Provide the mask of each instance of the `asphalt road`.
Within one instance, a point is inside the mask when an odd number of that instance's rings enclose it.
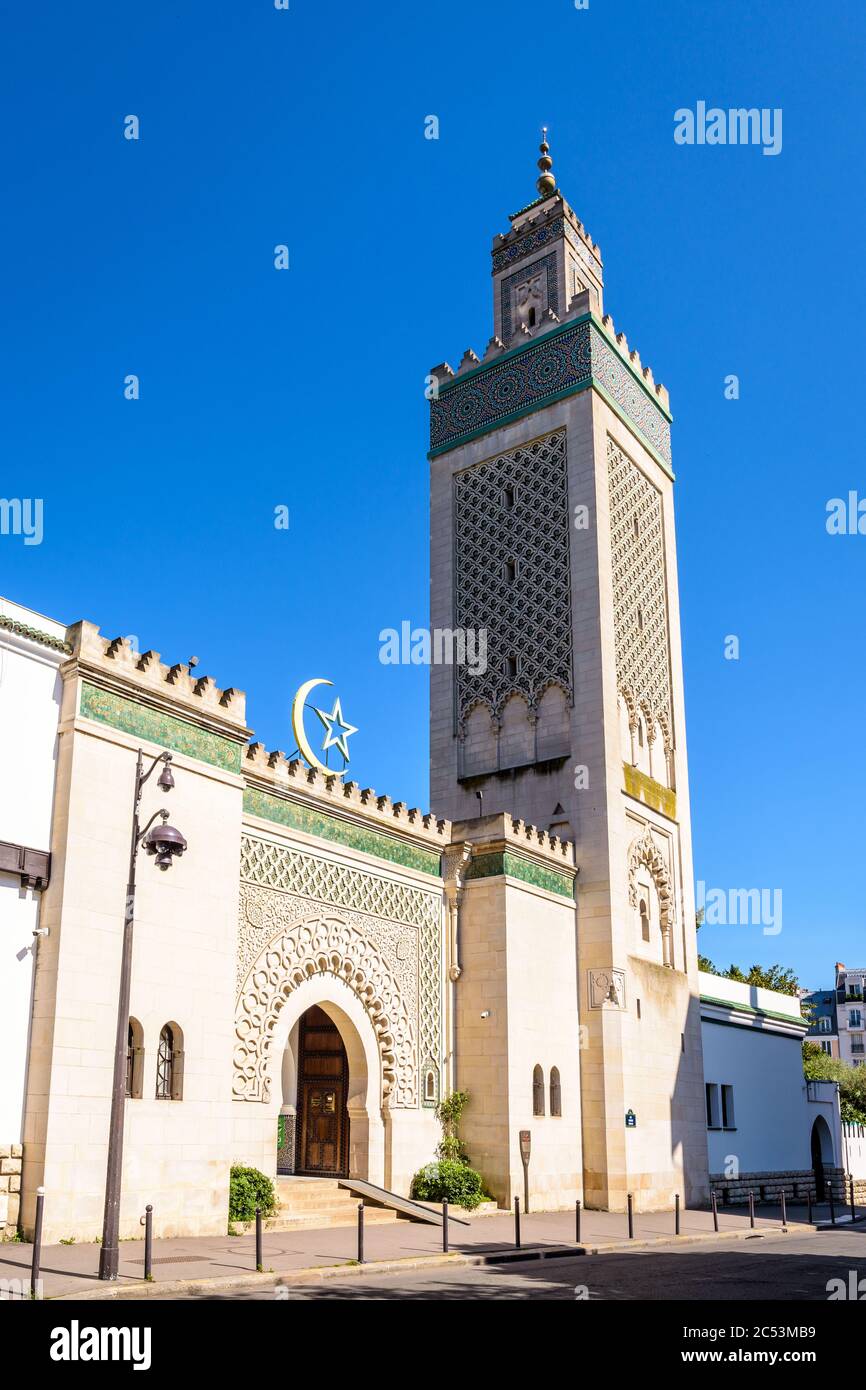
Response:
[[[674,1243],[649,1250],[492,1266],[409,1271],[382,1275],[366,1274],[279,1289],[279,1277],[269,1286],[184,1295],[154,1295],[165,1300],[183,1297],[200,1301],[273,1301],[277,1299],[308,1301],[365,1300],[574,1300],[634,1301],[655,1300],[736,1301],[829,1301],[828,1281],[842,1279],[848,1288],[851,1271],[866,1282],[866,1230],[862,1229],[780,1237],[762,1237],[679,1246]]]

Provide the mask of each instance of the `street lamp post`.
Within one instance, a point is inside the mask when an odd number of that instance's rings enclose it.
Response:
[[[181,833],[168,824],[168,811],[156,811],[144,828],[140,829],[140,804],[143,787],[160,762],[163,768],[157,784],[165,793],[175,786],[170,766],[172,755],[169,751],[158,754],[145,774],[143,750],[139,749],[136,767],[128,883],[125,906],[108,1150],[103,1230],[98,1276],[102,1280],[117,1280],[119,1258],[119,1227],[128,1035],[137,852],[143,841],[147,853],[155,855],[157,864],[163,871],[169,867],[173,857],[181,855],[187,846]],[[161,815],[163,824],[156,829],[150,829]]]

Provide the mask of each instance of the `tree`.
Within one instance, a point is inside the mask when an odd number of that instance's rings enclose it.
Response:
[[[806,1079],[812,1081],[833,1081],[839,1085],[841,1116],[844,1123],[866,1124],[866,1068],[850,1066],[841,1059],[829,1056],[815,1042],[803,1041],[803,1066]]]
[[[766,967],[754,963],[746,973],[735,964],[731,964],[727,970],[718,971],[706,957],[699,957],[699,961],[704,962],[699,968],[732,980],[794,996],[799,992],[799,982],[792,969],[776,964]]]
[[[698,969],[706,973],[719,974],[714,964],[709,958],[698,953]]]

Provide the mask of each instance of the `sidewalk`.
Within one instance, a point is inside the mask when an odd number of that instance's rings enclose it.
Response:
[[[237,1237],[206,1237],[153,1240],[153,1284],[143,1283],[144,1241],[121,1242],[118,1283],[101,1283],[97,1277],[99,1244],[43,1246],[41,1264],[42,1296],[88,1298],[137,1286],[142,1297],[159,1285],[192,1279],[196,1284],[216,1280],[226,1284],[255,1273],[255,1238],[250,1234]],[[352,1227],[267,1233],[263,1237],[264,1271],[274,1274],[356,1267],[356,1232]],[[674,1239],[674,1217],[672,1211],[635,1215],[635,1239],[629,1242],[625,1214],[582,1211],[580,1249],[631,1247]],[[428,1261],[443,1257],[441,1229],[400,1220],[383,1226],[368,1225],[365,1232],[365,1262]],[[469,1226],[450,1223],[450,1249],[458,1255],[479,1257],[514,1256],[514,1218],[510,1212],[473,1219]],[[521,1247],[526,1253],[563,1247],[576,1248],[574,1211],[521,1215]],[[710,1211],[683,1211],[681,1221],[681,1238],[712,1239],[750,1235],[748,1212],[736,1207],[719,1213],[719,1236],[715,1235]],[[24,1244],[0,1243],[0,1281],[21,1280],[28,1290],[33,1247]],[[778,1233],[783,1229],[778,1206],[765,1205],[756,1216],[756,1233]],[[787,1210],[788,1226],[809,1230],[806,1207],[790,1205]],[[829,1221],[829,1208],[814,1206],[813,1224]],[[848,1212],[837,1208],[839,1221]]]

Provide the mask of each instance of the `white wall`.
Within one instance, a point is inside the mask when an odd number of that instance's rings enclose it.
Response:
[[[702,1028],[705,1082],[734,1086],[734,1130],[708,1130],[709,1167],[711,1175],[725,1172],[728,1156],[736,1156],[741,1173],[804,1170],[811,1167],[810,1144],[810,1112],[806,1104],[800,1039],[756,1028],[732,1026],[703,1019]]]
[[[0,627],[0,840],[44,851],[49,850],[60,693],[59,665],[64,654]],[[38,924],[40,893],[22,887],[19,876],[0,872],[0,1057],[0,1143],[21,1143],[23,1109],[34,956],[34,930]],[[0,597],[0,615],[63,640],[66,628]]]

